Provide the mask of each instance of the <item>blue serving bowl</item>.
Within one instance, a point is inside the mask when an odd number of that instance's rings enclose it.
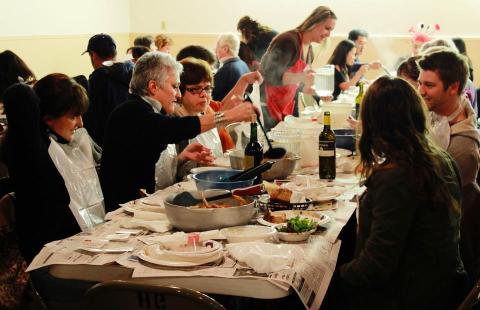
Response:
[[[333,130],[336,136],[336,147],[338,148],[347,149],[353,152],[354,152],[356,147],[355,138],[355,130],[351,129],[335,129]]]
[[[232,182],[228,181],[221,181],[224,180],[228,180],[228,178],[242,171],[243,170],[235,170],[232,169],[228,170],[211,170],[193,174],[192,178],[194,179],[196,186],[198,190],[215,189],[221,189],[234,190],[232,189],[247,187],[252,185],[255,179],[256,178],[248,179],[250,180]]]

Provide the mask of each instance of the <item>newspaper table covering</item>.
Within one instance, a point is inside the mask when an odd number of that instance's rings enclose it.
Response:
[[[323,230],[311,236],[308,242],[291,245],[299,248],[293,264],[290,268],[267,274],[257,274],[251,268],[234,260],[225,251],[222,260],[205,265],[185,268],[176,268],[160,266],[140,261],[136,255],[145,245],[152,244],[168,236],[164,233],[152,233],[142,229],[128,229],[122,228],[122,222],[131,218],[131,214],[116,210],[111,216],[112,220],[96,227],[90,231],[81,233],[72,237],[47,244],[33,260],[27,271],[56,264],[67,265],[102,265],[116,263],[134,270],[132,277],[180,277],[203,276],[237,278],[244,277],[264,279],[285,290],[293,288],[308,309],[318,309],[322,302],[334,271],[341,241],[336,240],[340,231],[355,210],[356,204],[348,201],[339,199],[336,203],[336,207],[323,212],[331,217],[332,221],[324,226]],[[169,194],[190,188],[191,184],[184,184],[180,183],[151,195],[160,201]],[[217,230],[203,233],[203,239],[222,239]],[[186,233],[178,232],[167,237],[173,238],[184,237]]]

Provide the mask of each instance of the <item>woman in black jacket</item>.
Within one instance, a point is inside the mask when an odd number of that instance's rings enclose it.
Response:
[[[340,288],[347,298],[337,299],[349,302],[348,308],[357,309],[455,309],[466,285],[466,276],[459,253],[459,235],[461,212],[459,176],[453,159],[445,152],[437,147],[428,139],[424,104],[415,90],[406,80],[384,76],[370,86],[363,100],[361,111],[362,132],[359,144],[363,180],[367,189],[360,199],[357,244],[354,259],[338,268],[333,288]]]

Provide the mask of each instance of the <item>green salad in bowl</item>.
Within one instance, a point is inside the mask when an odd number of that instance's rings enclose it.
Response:
[[[291,233],[299,233],[308,232],[317,228],[317,222],[308,218],[302,217],[298,215],[288,220],[287,219],[286,225],[279,225],[274,228],[276,228],[278,232]]]

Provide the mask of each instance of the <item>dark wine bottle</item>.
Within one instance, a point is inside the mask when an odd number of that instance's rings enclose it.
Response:
[[[256,115],[253,115],[251,120],[250,129],[250,140],[245,149],[244,156],[244,170],[260,165],[263,159],[263,149],[262,145],[258,142],[257,135],[257,130]]]
[[[319,173],[320,179],[328,179],[333,180],[336,176],[336,140],[335,133],[331,129],[330,112],[326,111],[324,114],[324,126],[323,130],[320,134],[319,139]]]
[[[363,82],[359,82],[359,92],[355,99],[355,113],[354,117],[358,120],[360,115],[360,109],[364,94],[364,84]]]

